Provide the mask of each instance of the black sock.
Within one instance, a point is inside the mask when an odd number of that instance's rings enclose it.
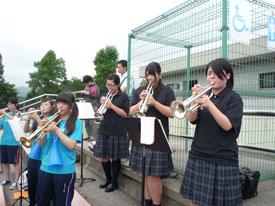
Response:
[[[119,159],[117,160],[113,160],[112,163],[112,183],[113,185],[117,185],[118,183],[117,184],[117,179],[121,169],[121,160]]]
[[[145,203],[144,201],[145,205],[146,206],[152,206],[153,204],[153,203],[152,199],[145,199]]]
[[[111,170],[111,162],[109,161],[105,162],[102,162],[102,166],[106,177],[106,182],[110,183],[112,179]]]

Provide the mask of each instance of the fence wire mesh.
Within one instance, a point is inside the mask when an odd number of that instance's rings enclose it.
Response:
[[[224,33],[230,29],[228,23],[223,23],[230,15],[229,11],[230,1],[224,0],[188,0],[178,6],[142,25],[133,30],[129,36],[129,68],[131,75],[135,77],[136,85],[143,82],[145,66],[152,61],[160,63],[162,70],[162,79],[166,85],[170,86],[175,92],[177,99],[183,100],[190,96],[190,88],[197,83],[205,85],[206,81],[204,70],[206,64],[213,59],[220,57],[227,57],[233,65],[235,77],[234,89],[243,97],[245,110],[275,110],[275,52],[268,49],[266,41],[267,37],[267,12],[271,9],[275,10],[275,6],[259,0],[248,0],[252,23],[250,37],[250,44],[246,44],[230,41]],[[240,144],[268,148],[275,151],[275,117],[269,117],[256,115],[250,116],[245,115],[243,119],[242,130],[238,140]],[[176,172],[183,174],[192,139],[186,138],[193,136],[195,127],[183,119],[170,119],[170,143],[175,152],[173,158]],[[261,171],[263,179],[273,178],[275,174],[274,154],[261,151],[240,148],[240,166],[247,166]]]

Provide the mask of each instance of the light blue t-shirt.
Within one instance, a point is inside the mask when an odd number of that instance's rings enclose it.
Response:
[[[33,159],[34,160],[41,160],[42,158],[42,146],[39,145],[37,141],[33,141],[32,143],[31,150],[29,154],[29,158]],[[39,136],[38,134],[37,136]]]
[[[59,138],[56,134],[57,133],[51,133],[47,134],[47,140],[42,150],[43,154],[41,167],[40,169],[45,172],[53,174],[67,174],[74,173],[76,169],[75,168],[75,158],[76,154],[75,149],[68,149]],[[73,132],[69,135],[66,135],[70,138],[74,140],[78,143],[82,141],[82,124],[81,122],[78,118],[75,123],[75,128]],[[66,120],[61,120],[59,124],[59,127],[63,133],[67,134],[65,126],[66,124]],[[52,162],[56,160],[60,160],[62,162],[62,166],[51,166]],[[56,154],[59,153],[58,155]]]
[[[3,133],[0,141],[0,145],[17,146],[19,145],[19,142],[16,141],[15,137],[7,120],[8,120],[8,117],[5,116],[1,121],[0,119],[0,128],[3,129]],[[10,115],[12,114],[10,113],[9,113]]]

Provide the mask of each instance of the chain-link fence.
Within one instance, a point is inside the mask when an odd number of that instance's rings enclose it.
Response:
[[[190,89],[195,83],[206,84],[206,78],[204,72],[205,65],[212,60],[219,57],[227,57],[234,67],[235,81],[234,88],[243,98],[245,110],[275,110],[275,52],[268,49],[266,41],[268,24],[267,17],[267,11],[275,9],[275,5],[268,4],[258,0],[248,0],[251,21],[250,44],[244,44],[228,40],[230,5],[230,0],[189,0],[133,30],[129,35],[128,48],[129,73],[135,77],[135,82],[140,82],[144,75],[145,66],[150,62],[154,61],[160,63],[162,70],[162,78],[165,84],[171,86],[179,100],[183,100],[190,96]],[[275,173],[275,155],[271,152],[275,150],[275,117],[255,114],[251,116],[245,115],[243,119],[242,130],[238,141],[240,145],[250,145],[259,148],[270,148],[268,154],[262,150],[256,151],[240,147],[240,165],[262,170],[262,179],[272,178]],[[176,171],[181,174],[183,173],[191,142],[195,127],[191,125],[184,119],[170,119],[170,142],[175,152],[173,155]]]

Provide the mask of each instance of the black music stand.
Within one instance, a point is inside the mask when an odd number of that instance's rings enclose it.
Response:
[[[19,200],[20,202],[19,201],[20,205],[21,206],[22,206],[23,200],[29,203],[29,200],[23,196],[22,189],[23,191],[23,181],[22,183],[23,175],[22,177],[23,169],[22,163],[23,159],[22,157],[23,155],[23,146],[21,142],[19,142],[20,146],[19,144],[20,150],[20,172],[21,174],[20,185],[21,183],[20,188],[20,196],[15,200],[11,206],[15,205]]]
[[[82,121],[82,123],[85,128],[85,120],[87,120],[96,119],[94,115],[94,111],[92,107],[91,103],[79,102],[77,103],[79,111],[79,114],[78,118]],[[80,156],[81,167],[80,178],[77,178],[77,181],[79,181],[79,187],[82,187],[84,181],[92,182],[97,180],[93,178],[84,178],[83,175],[83,144],[84,138],[83,140],[83,135],[82,133],[81,150],[81,158]]]
[[[132,141],[132,144],[137,147],[141,147],[143,149],[142,158],[142,181],[141,202],[141,206],[144,206],[144,200],[145,180],[145,167],[146,163],[145,154],[146,149],[150,149],[164,152],[173,153],[168,141],[167,137],[162,125],[161,121],[157,119],[155,119],[155,137],[157,137],[151,145],[141,144],[140,142],[141,136],[140,138],[141,132],[141,119],[139,118],[123,118],[123,124],[129,136]]]

